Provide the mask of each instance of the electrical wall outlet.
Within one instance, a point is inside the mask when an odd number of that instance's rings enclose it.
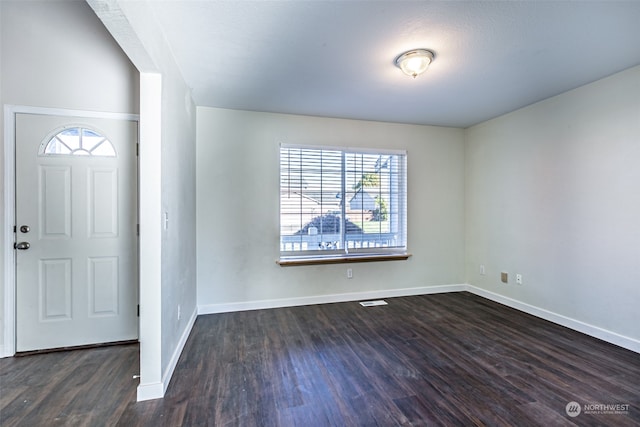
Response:
[[[508,283],[508,273],[506,272],[501,272],[501,281],[504,283]]]
[[[350,279],[353,277],[353,272],[351,268],[348,268],[347,271],[347,278]]]
[[[516,284],[521,285],[523,284],[522,274],[516,274]]]
[[[480,275],[484,275],[486,274],[485,265],[480,265],[479,268]]]

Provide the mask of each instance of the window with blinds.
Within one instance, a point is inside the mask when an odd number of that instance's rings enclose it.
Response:
[[[343,257],[362,254],[391,254],[406,253],[406,205],[406,151],[397,151],[280,145],[280,258],[313,257]]]

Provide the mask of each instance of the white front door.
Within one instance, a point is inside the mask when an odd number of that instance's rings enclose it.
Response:
[[[18,352],[138,339],[137,220],[137,122],[122,120],[73,118],[31,114],[16,114],[16,121],[16,333],[16,348]]]

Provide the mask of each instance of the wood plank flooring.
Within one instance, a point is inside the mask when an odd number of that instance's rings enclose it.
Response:
[[[181,426],[444,426],[461,425],[519,426],[590,425],[640,426],[640,355],[467,293],[456,293],[386,299],[389,305],[365,308],[354,302],[199,316],[163,400],[134,403],[136,381],[130,381],[137,368],[137,347],[111,348],[0,360],[0,425]],[[585,413],[598,408],[586,404],[624,405],[620,414]],[[564,409],[572,400],[581,404],[582,413],[570,418]]]
[[[130,403],[135,402],[138,380],[133,380],[133,375],[139,373],[139,353],[137,344],[125,345],[59,352],[0,359],[0,426],[27,426],[31,427],[50,426],[115,426]]]

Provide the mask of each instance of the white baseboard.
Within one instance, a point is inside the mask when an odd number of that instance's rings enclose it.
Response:
[[[566,327],[624,348],[640,354],[640,341],[629,337],[624,336],[608,330],[574,319],[507,297],[470,285],[466,285],[466,290],[474,294],[493,301],[532,315]]]
[[[145,401],[147,400],[158,399],[164,397],[165,388],[162,382],[155,382],[157,383],[141,384],[137,387],[137,402]]]
[[[343,302],[359,301],[375,299],[430,294],[452,292],[457,292],[466,290],[466,284],[455,284],[451,285],[446,285],[398,289],[335,294],[323,295],[295,298],[274,299],[232,303],[198,305],[198,314],[210,314],[276,308]]]
[[[171,358],[163,374],[161,382],[146,384],[140,384],[137,389],[137,400],[138,402],[155,399],[163,398],[171,379],[185,345],[193,327],[198,314],[196,310],[194,310],[190,317]]]
[[[13,354],[6,354],[5,351],[5,347],[4,345],[0,345],[0,358],[4,358],[13,356]]]
[[[308,305],[368,300],[375,299],[441,293],[466,291],[501,304],[566,327],[635,352],[640,353],[640,341],[578,320],[574,319],[498,294],[467,284],[445,285],[362,292],[313,296],[307,297],[252,301],[232,303],[199,305],[198,314],[209,314]]]

